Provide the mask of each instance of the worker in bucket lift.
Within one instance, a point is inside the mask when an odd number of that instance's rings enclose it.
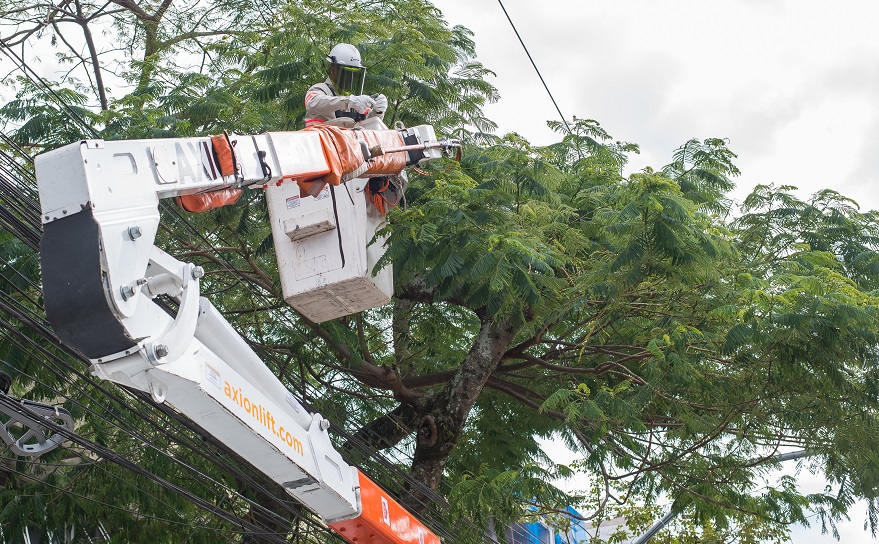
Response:
[[[357,122],[373,117],[383,118],[388,104],[387,99],[383,94],[369,95],[362,94],[366,70],[362,64],[360,52],[351,44],[341,43],[334,46],[327,57],[329,63],[328,78],[323,82],[313,85],[308,91],[305,97],[305,122],[306,128],[322,122],[344,127],[351,127]]]

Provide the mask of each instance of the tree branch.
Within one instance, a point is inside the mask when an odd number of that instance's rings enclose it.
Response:
[[[139,19],[145,21],[151,21],[152,19],[150,15],[140,7],[137,3],[132,0],[111,0],[111,2],[124,8],[135,15]]]
[[[420,415],[410,404],[400,404],[393,410],[366,424],[357,431],[341,447],[347,451],[359,449],[368,454],[394,446],[414,432]]]
[[[566,421],[567,417],[563,413],[550,410],[541,410],[542,398],[539,404],[520,391],[521,387],[509,382],[497,378],[493,376],[486,381],[486,386],[490,388],[506,394],[525,405],[530,407],[537,411],[559,420]],[[530,390],[525,390],[531,392]]]
[[[243,36],[250,33],[246,31],[219,30],[215,31],[189,31],[166,40],[156,42],[156,50],[167,49],[183,41],[204,37],[219,36],[229,35],[227,36]]]

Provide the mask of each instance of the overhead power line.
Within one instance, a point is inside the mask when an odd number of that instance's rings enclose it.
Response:
[[[569,134],[573,134],[569,125],[557,102],[551,92],[547,84],[517,29],[505,7],[502,0],[497,0],[525,52],[527,56],[557,111],[565,126]]]
[[[217,484],[233,496],[250,503],[256,508],[269,515],[273,513],[250,501],[239,493],[205,474],[190,464],[169,453],[167,448],[154,442],[143,434],[126,424],[124,419],[104,405],[99,404],[82,386],[78,386],[79,392],[92,402],[86,404],[71,395],[5,361],[0,361],[11,371],[53,392],[57,398],[65,398],[80,408],[86,413],[107,423],[121,432],[141,442],[145,446],[159,454],[168,458],[170,462],[194,473],[200,486],[208,489],[207,483]],[[52,338],[50,334],[31,318],[5,304],[9,301],[0,301],[0,322],[5,338],[30,358],[42,361],[44,367],[52,371],[58,378],[62,378],[62,367],[76,375],[81,380],[90,384],[97,390],[101,386],[72,368],[64,359],[50,352],[37,343],[35,339],[25,335],[8,319],[11,317],[29,328],[61,350],[69,352],[65,347]],[[154,424],[156,429],[179,445],[200,454],[223,470],[238,475],[221,461],[211,457],[207,452],[204,443],[196,443],[163,427],[156,418],[138,410],[130,403],[125,403],[120,399],[114,399],[110,391],[102,391],[119,405],[126,405],[138,416]],[[108,411],[109,416],[96,412],[91,406],[99,406]],[[78,388],[73,383],[59,384]],[[126,454],[118,454],[117,458],[127,458]],[[205,503],[193,502],[201,508]],[[255,490],[259,488],[248,482]],[[167,488],[178,493],[178,489]],[[107,458],[111,461],[116,462],[115,458]],[[156,482],[165,487],[163,482]],[[279,517],[279,521],[287,521]]]
[[[0,227],[8,231],[27,244],[33,250],[37,252],[42,229],[39,219],[39,208],[33,188],[35,180],[31,169],[22,167],[20,163],[0,149],[0,182],[5,190],[0,207]],[[99,137],[98,133],[80,116],[76,114],[59,94],[53,91],[51,86],[41,77],[28,67],[25,61],[0,43],[0,49],[15,61],[16,65],[32,83],[49,91],[48,97],[56,102],[69,118],[78,124],[83,131],[83,136]],[[186,444],[180,435],[175,436],[167,436],[182,446],[199,454],[222,470],[245,482],[255,490],[271,494],[263,485],[254,481],[227,461],[209,457],[203,449],[193,444]],[[61,346],[48,330],[48,324],[42,316],[33,314],[26,316],[29,312],[23,308],[15,309],[0,303],[0,314],[14,315],[58,348],[67,351],[66,346]],[[397,467],[376,452],[364,451],[371,457],[379,462],[386,475],[392,474],[405,480],[415,489],[421,486],[409,476],[401,473]],[[199,232],[173,207],[165,207],[178,224],[182,224],[208,245],[212,253],[218,253],[212,243]],[[456,537],[443,522],[433,516],[423,516],[424,521],[429,521],[434,530],[448,540]],[[34,162],[31,156],[0,131],[0,140],[4,141],[19,157],[22,162],[29,165]],[[135,436],[134,429],[124,429],[118,425],[123,419],[117,417],[111,424],[149,446],[153,447],[149,440],[141,436]],[[295,508],[285,508],[301,521],[309,525],[316,523],[314,519]],[[250,506],[261,511],[263,516],[274,517],[274,513],[248,500],[239,493],[229,490],[233,495],[250,503]],[[171,412],[160,407],[152,406],[152,410],[157,410],[174,419],[185,427],[189,427],[184,418],[174,418]],[[336,537],[324,527],[317,525],[310,529],[322,531],[324,538],[335,541]],[[71,372],[96,387],[100,386],[71,367],[64,365]],[[182,463],[179,459],[158,448],[154,448],[161,454],[167,456],[172,463]],[[136,414],[149,422],[150,416],[146,416],[146,412],[135,410]],[[204,474],[199,474],[199,481],[209,480],[213,483],[218,483]],[[189,500],[203,509],[208,502]],[[437,505],[428,503],[421,503],[424,508],[436,509]],[[93,415],[98,415],[86,405],[80,405],[84,410]],[[143,396],[133,391],[127,392],[143,401]],[[256,526],[246,527],[251,534],[256,534]],[[226,452],[227,456],[230,452],[221,444],[213,444]],[[181,487],[167,487],[180,495]],[[227,269],[240,273],[236,268],[226,264]],[[356,442],[351,436],[341,432],[351,442]],[[25,278],[38,293],[40,289]],[[184,462],[184,467],[190,470],[194,468]],[[296,332],[303,336],[303,332],[296,327]],[[8,284],[12,285],[8,278],[2,277]],[[106,395],[110,392],[101,388]],[[336,427],[337,432],[341,431],[341,427]],[[28,377],[38,382],[32,375]],[[75,402],[74,398],[66,397]],[[166,430],[156,428],[161,432]]]
[[[19,199],[27,202],[20,214],[31,219],[36,223],[32,225],[21,224],[17,225],[1,225],[21,240],[32,238],[35,242],[30,247],[36,251],[40,236],[39,221],[37,217],[39,208],[35,200],[28,198],[26,194],[31,192],[34,181],[32,172],[24,171],[18,176],[6,170],[11,177],[10,182],[2,199],[4,206],[0,206],[0,211],[5,211],[9,201]],[[32,315],[25,318],[22,312],[27,313],[22,307],[17,311],[10,307],[7,307],[0,302],[0,311],[9,314],[16,314],[21,319],[25,319],[31,328],[36,328],[38,333],[45,338],[56,341],[48,331],[48,324],[42,316]],[[217,252],[216,248],[195,229],[174,209],[170,207],[168,209],[177,221],[192,232],[197,237],[201,237],[205,243],[209,245],[212,252]],[[374,452],[365,452],[380,463],[386,475],[395,473],[399,474],[399,468]],[[450,532],[443,522],[433,516],[429,516],[435,531],[449,539],[454,539],[454,533]],[[215,459],[208,459],[226,472],[235,473],[238,478],[248,481],[244,476],[227,463],[219,462]],[[252,488],[268,493],[265,489],[255,482],[247,481]],[[344,437],[353,442],[352,437],[346,433],[340,428],[336,426],[336,431],[341,433]],[[172,417],[176,415],[160,407],[153,406],[152,409],[157,409]],[[87,377],[70,369],[78,376],[87,380],[94,386],[99,386]],[[38,293],[40,288],[25,278],[23,279]],[[30,157],[21,151],[21,156],[26,162],[30,162]],[[205,454],[202,448],[194,447],[193,450],[200,454]],[[177,422],[187,426],[183,418],[176,418]],[[182,444],[179,437],[171,438],[185,447],[189,445]],[[423,502],[422,506],[429,508],[437,506]],[[132,394],[144,400],[138,392],[128,391]],[[8,284],[12,285],[12,282],[0,273],[0,277],[4,278]],[[53,344],[60,349],[66,349],[55,341]],[[268,354],[263,350],[259,350],[257,346],[257,351],[262,351],[263,358]],[[5,153],[0,149],[0,157],[5,157]],[[298,511],[293,513],[298,517],[303,517]],[[311,523],[312,519],[301,519],[307,523]],[[226,264],[227,268],[234,270],[233,266]],[[88,407],[82,406],[86,411],[91,412]],[[173,456],[171,462],[178,462]],[[221,444],[215,444],[219,447],[225,449]],[[417,483],[412,480],[410,484],[415,483],[417,488]],[[21,291],[18,295],[25,296]],[[268,515],[272,512],[263,511]],[[103,392],[109,395],[109,390]],[[328,532],[327,537],[333,537]],[[6,136],[0,133],[0,137]]]
[[[48,428],[74,443],[85,448],[104,459],[114,462],[124,468],[177,493],[202,509],[264,538],[270,537],[278,543],[283,544],[286,540],[283,535],[273,532],[265,531],[264,528],[218,507],[212,503],[189,491],[144,469],[110,449],[87,439],[76,433],[72,432],[50,420],[46,420],[44,425]],[[39,420],[40,416],[24,405],[7,397],[0,397],[0,403],[6,407],[17,411],[33,419]]]
[[[30,337],[25,335],[9,318],[30,329],[54,347],[76,358],[82,358],[59,343],[48,329],[48,324],[42,316],[25,307],[9,296],[5,287],[0,293],[0,334],[30,358],[40,360],[62,383],[72,379],[86,383],[153,426],[155,431],[181,446],[201,456],[226,473],[231,474],[257,491],[271,495],[265,484],[255,481],[227,459],[221,459],[201,442],[160,424],[160,418],[155,418],[156,405],[142,405],[147,411],[137,410],[135,399],[125,400],[115,395]],[[169,466],[177,465],[196,476],[192,480],[208,491],[211,485],[224,488],[224,494],[247,503],[261,519],[273,518],[275,522],[288,523],[288,520],[252,501],[236,490],[208,476],[190,464],[171,454],[170,449],[157,444],[140,432],[127,425],[124,418],[111,410],[108,418],[92,409],[98,407],[107,412],[109,406],[95,400],[85,388],[72,382],[64,384],[80,391],[90,402],[86,404],[34,376],[25,375],[20,369],[13,366],[9,370],[54,393],[56,398],[65,398],[82,408],[85,413],[103,420],[169,460]],[[26,219],[15,224],[0,224],[2,228],[20,240],[36,240],[31,249],[36,250],[40,236],[38,213],[39,207],[34,198],[33,175],[28,169],[14,170],[5,165],[17,165],[16,160],[0,149],[0,178],[4,190],[0,199],[0,211],[8,212],[9,216]],[[192,500],[196,495],[177,484],[167,485],[172,481],[154,474],[157,478],[148,478],[163,487],[182,496],[197,506],[253,535],[277,535],[279,543],[283,536],[256,519],[249,523],[242,523],[239,515],[222,507],[205,508],[214,502],[202,498]],[[41,290],[16,267],[4,262],[17,279],[7,276],[0,270],[1,282],[25,300],[34,303],[32,297],[21,288],[26,286],[38,295]],[[283,509],[305,523],[310,532],[320,532],[327,541],[338,541],[322,525],[291,504],[285,504]],[[20,149],[15,149],[23,163],[30,163],[30,157]],[[126,459],[128,455],[120,454],[108,460]],[[102,454],[112,451],[108,449],[98,455],[105,458]],[[16,287],[19,280],[23,286]],[[145,478],[146,473],[137,473]]]
[[[99,137],[97,131],[89,124],[61,97],[57,94],[55,90],[24,61],[22,57],[14,52],[4,41],[0,40],[0,49],[13,63],[16,67],[20,70],[33,82],[39,82],[40,86],[53,96],[56,100],[66,111],[69,117],[74,119],[93,137]]]
[[[0,226],[37,251],[41,233],[39,210],[32,171],[0,150],[0,181],[7,195],[0,207]],[[396,478],[396,485],[423,492],[427,502],[417,499],[426,510],[419,517],[447,541],[457,540],[456,531],[445,523],[441,514],[448,506],[443,499],[399,468],[389,459],[377,452],[344,428],[334,425],[334,431],[345,440],[377,463],[382,476]],[[187,437],[154,423],[155,430],[181,446],[196,453],[219,468],[248,484],[255,490],[271,495],[266,486],[269,482],[258,482],[235,467],[236,455],[232,454],[233,459],[220,459],[215,452],[211,454]],[[99,137],[98,133],[41,77],[32,70],[23,59],[0,43],[0,48],[32,82],[48,91],[50,96],[72,120],[82,127],[84,136]],[[210,502],[155,474],[134,471],[140,475],[184,497],[197,506],[226,521],[236,520],[236,516],[219,508],[209,509]],[[58,343],[49,330],[45,319],[20,307],[3,306],[0,312],[21,321],[58,348],[80,358]],[[197,473],[201,482],[223,485],[153,444],[149,439],[133,428],[124,428],[123,419],[113,412],[111,424],[165,456],[174,464],[180,464],[185,469]],[[157,411],[193,432],[202,433],[189,421],[163,406],[151,406],[140,392],[126,391],[133,399],[137,399],[144,411],[134,409],[136,415],[148,421]],[[174,222],[203,242],[228,271],[244,274],[222,258],[214,245],[206,236],[187,221],[177,209],[169,206],[165,208]],[[66,370],[112,398],[121,406],[125,403],[91,378],[58,359]],[[0,131],[0,137],[24,163],[32,163],[32,157]],[[274,513],[227,488],[231,495],[244,500],[266,517],[273,517],[278,521],[283,521]],[[126,457],[108,449],[98,452],[84,444],[80,444],[102,458],[117,463]],[[285,511],[308,525],[315,525],[315,520],[295,508],[285,507]],[[283,319],[293,331],[307,341],[312,339],[299,324],[293,323],[285,313]],[[256,524],[246,525],[237,524],[251,534],[274,534]],[[279,362],[275,356],[260,346],[250,344],[264,358]],[[468,520],[461,520],[464,529],[472,532],[479,530]],[[334,535],[320,530],[320,526],[311,526],[327,538],[335,540]],[[80,404],[86,412],[102,418],[86,404]],[[227,455],[231,454],[223,445],[216,442],[212,444]],[[321,396],[307,383],[303,383],[313,397]],[[257,298],[267,299],[269,294],[256,291]],[[324,346],[317,349],[326,356],[331,356]],[[23,277],[38,294],[39,287]],[[131,470],[131,466],[122,464],[123,468]],[[174,231],[178,238],[184,233]],[[406,453],[396,449],[406,459]],[[9,278],[2,277],[10,284]]]

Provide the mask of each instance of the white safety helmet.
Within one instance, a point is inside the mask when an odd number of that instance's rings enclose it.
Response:
[[[329,76],[339,95],[362,94],[366,70],[362,63],[360,54],[357,48],[350,44],[340,43],[333,47],[326,59],[330,64],[329,71]]]

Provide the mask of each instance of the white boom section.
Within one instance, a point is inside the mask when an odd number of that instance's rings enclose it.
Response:
[[[327,167],[317,133],[299,132],[295,133],[270,133],[254,136],[234,136],[235,151],[243,180],[221,176],[214,160],[210,138],[163,139],[124,141],[88,140],[40,155],[36,160],[37,178],[44,224],[90,208],[99,226],[101,241],[105,244],[106,272],[113,304],[122,316],[131,317],[138,302],[137,297],[126,297],[122,289],[142,277],[150,253],[142,248],[152,246],[159,223],[158,200],[178,196],[252,183],[273,183],[298,173],[319,171]],[[265,176],[259,158],[259,151],[266,152],[265,160],[274,175]],[[284,142],[281,152],[272,143],[276,137]]]
[[[274,480],[329,523],[360,515],[358,475],[332,446],[327,431],[330,423],[318,414],[309,414],[206,298],[199,297],[200,268],[174,258],[153,245],[159,223],[158,199],[254,183],[269,184],[304,173],[321,171],[327,167],[318,135],[310,132],[233,136],[240,172],[238,179],[219,175],[209,138],[163,139],[131,141],[85,140],[36,157],[36,169],[45,231],[41,249],[47,314],[60,338],[92,359],[94,375],[150,393],[155,401],[169,403]],[[152,300],[158,295],[167,295],[179,301],[177,316],[171,316]]]

